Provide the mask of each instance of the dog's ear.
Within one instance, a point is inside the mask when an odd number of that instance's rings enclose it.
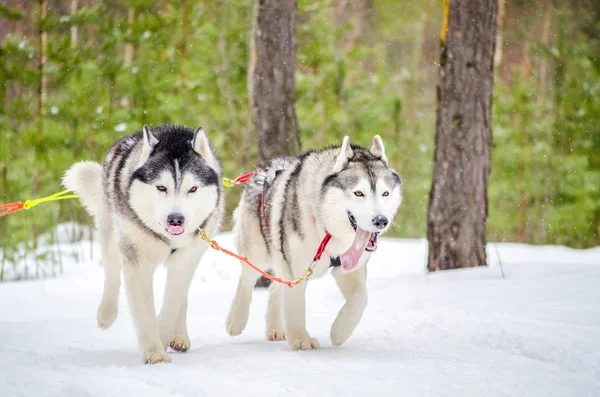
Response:
[[[336,173],[342,171],[347,165],[349,159],[353,157],[353,151],[350,145],[348,136],[345,136],[341,147],[340,152],[336,160],[335,164],[333,168],[333,172]]]
[[[153,149],[157,145],[158,141],[154,135],[150,131],[148,127],[144,124],[143,129],[142,149],[139,161],[139,166],[143,165],[148,159]]]
[[[385,154],[385,149],[382,140],[379,135],[375,135],[373,139],[372,145],[370,149],[370,151],[374,156],[379,157],[387,166],[388,162],[387,158]]]
[[[203,128],[199,127],[196,132],[193,139],[192,144],[193,150],[197,153],[201,155],[209,165],[214,166],[214,156],[211,149],[205,132]]]

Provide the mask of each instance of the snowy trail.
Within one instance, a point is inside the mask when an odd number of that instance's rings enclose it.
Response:
[[[502,279],[492,250],[490,268],[461,270],[425,276],[423,272],[424,241],[384,239],[369,268],[369,305],[360,326],[345,346],[332,348],[328,331],[343,301],[330,276],[310,283],[308,294],[308,330],[322,343],[321,351],[291,352],[285,342],[267,342],[263,335],[266,291],[255,291],[248,327],[242,335],[233,339],[225,333],[224,324],[240,266],[214,251],[205,256],[193,282],[190,296],[189,327],[193,350],[185,354],[171,353],[173,364],[144,366],[138,352],[123,290],[119,316],[112,328],[103,332],[96,327],[95,312],[101,296],[102,272],[97,259],[67,266],[64,277],[49,280],[0,284],[0,396],[9,396],[289,396],[512,396],[600,396],[600,248],[580,252],[559,247],[530,247],[511,243],[498,246],[507,279]],[[165,272],[160,268],[155,283],[157,302],[162,294]],[[224,234],[217,241],[230,247],[230,235]]]

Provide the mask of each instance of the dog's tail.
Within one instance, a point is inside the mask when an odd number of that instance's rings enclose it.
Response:
[[[96,162],[86,161],[76,163],[69,168],[64,175],[62,183],[66,188],[71,190],[77,194],[81,202],[91,216],[97,217],[101,212],[103,196],[102,189],[102,166]]]

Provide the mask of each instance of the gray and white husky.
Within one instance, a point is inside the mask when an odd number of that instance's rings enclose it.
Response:
[[[208,246],[196,232],[203,227],[210,237],[217,232],[224,210],[220,163],[213,151],[202,128],[196,131],[178,126],[163,125],[150,129],[144,126],[143,130],[121,138],[110,149],[103,165],[92,162],[75,163],[66,173],[62,184],[77,193],[82,203],[95,220],[100,242],[105,275],[104,292],[97,314],[98,326],[103,329],[109,328],[117,318],[121,268],[123,270],[129,305],[137,332],[138,341],[146,363],[171,362],[165,350],[169,346],[177,351],[186,351],[191,347],[186,324],[188,289],[198,262]],[[158,264],[165,262],[167,269],[167,279],[162,309],[157,320],[153,298],[153,273]]]
[[[401,203],[401,179],[388,165],[383,143],[379,136],[375,136],[370,149],[349,144],[349,137],[344,138],[342,145],[319,151],[310,151],[297,157],[283,157],[270,160],[264,169],[257,172],[245,187],[240,203],[234,214],[235,223],[234,232],[238,252],[263,269],[272,269],[277,276],[293,279],[300,277],[311,262],[326,233],[332,235],[323,255],[315,265],[313,277],[321,277],[333,266],[332,273],[346,301],[333,324],[330,335],[333,345],[338,346],[346,342],[360,321],[367,302],[366,279],[366,265],[372,252],[376,249],[378,236],[388,229]],[[272,282],[270,289],[266,319],[266,337],[270,340],[287,340],[293,350],[319,348],[319,342],[310,336],[305,327],[305,282],[290,288]],[[247,323],[252,293],[258,273],[243,264],[236,293],[226,323],[227,332],[231,335],[240,335]]]

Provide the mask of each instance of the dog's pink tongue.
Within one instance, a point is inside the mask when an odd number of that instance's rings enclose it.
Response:
[[[350,270],[354,268],[358,263],[369,242],[371,236],[371,232],[365,230],[357,227],[354,240],[351,246],[347,251],[340,255],[340,259],[343,270]]]
[[[183,227],[179,225],[169,225],[168,228],[169,233],[176,235],[181,234],[183,231]]]

